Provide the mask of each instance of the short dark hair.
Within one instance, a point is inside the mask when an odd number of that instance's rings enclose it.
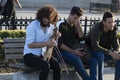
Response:
[[[58,14],[56,8],[52,5],[48,4],[44,6],[39,9],[36,14],[36,19],[40,21],[42,21],[43,18],[48,18],[51,23],[55,23],[53,22],[57,19],[55,18],[58,18]]]
[[[79,16],[82,16],[83,14],[83,9],[79,7],[75,6],[73,8],[72,6],[71,13],[73,15],[77,14],[75,15]]]
[[[104,13],[103,18],[104,22],[107,18],[111,18],[114,17],[113,13],[109,11],[108,11]]]

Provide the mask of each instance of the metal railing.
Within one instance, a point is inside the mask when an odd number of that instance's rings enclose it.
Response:
[[[85,34],[91,29],[94,24],[101,20],[100,18],[89,18],[89,20],[86,16],[83,20],[82,17],[80,21],[83,28],[83,30]],[[18,19],[17,17],[15,20],[16,23],[14,24],[16,25],[18,30],[25,30],[28,24],[29,24],[34,20],[36,20],[31,17],[27,18],[29,17],[23,18],[22,17]],[[10,25],[4,24],[6,23],[0,24],[0,29],[3,30],[7,30],[12,28],[8,28],[13,26],[10,24],[10,20],[8,20],[9,24]],[[115,24],[119,29],[120,25],[120,19],[119,18],[115,20]],[[0,18],[0,20],[1,20],[1,19]]]

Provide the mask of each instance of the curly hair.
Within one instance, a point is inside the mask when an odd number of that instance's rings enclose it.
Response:
[[[56,8],[52,5],[51,5],[48,4],[44,6],[39,9],[36,14],[36,19],[40,21],[42,21],[43,18],[48,18],[50,23],[54,23],[57,19],[58,15]]]

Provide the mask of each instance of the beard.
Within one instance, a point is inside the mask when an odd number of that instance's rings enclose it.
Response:
[[[41,26],[44,27],[50,26],[50,23],[43,21],[41,21]]]

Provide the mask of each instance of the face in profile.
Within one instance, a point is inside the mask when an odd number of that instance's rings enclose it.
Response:
[[[114,29],[115,23],[114,17],[110,17],[112,18],[107,18],[105,19],[107,20],[103,21],[104,29],[107,29],[105,30],[110,31]]]
[[[48,18],[43,18],[41,22],[42,27],[45,27],[50,26],[50,23]]]
[[[70,23],[73,24],[74,24],[76,20],[80,20],[80,16],[74,15],[71,14],[70,17]]]

